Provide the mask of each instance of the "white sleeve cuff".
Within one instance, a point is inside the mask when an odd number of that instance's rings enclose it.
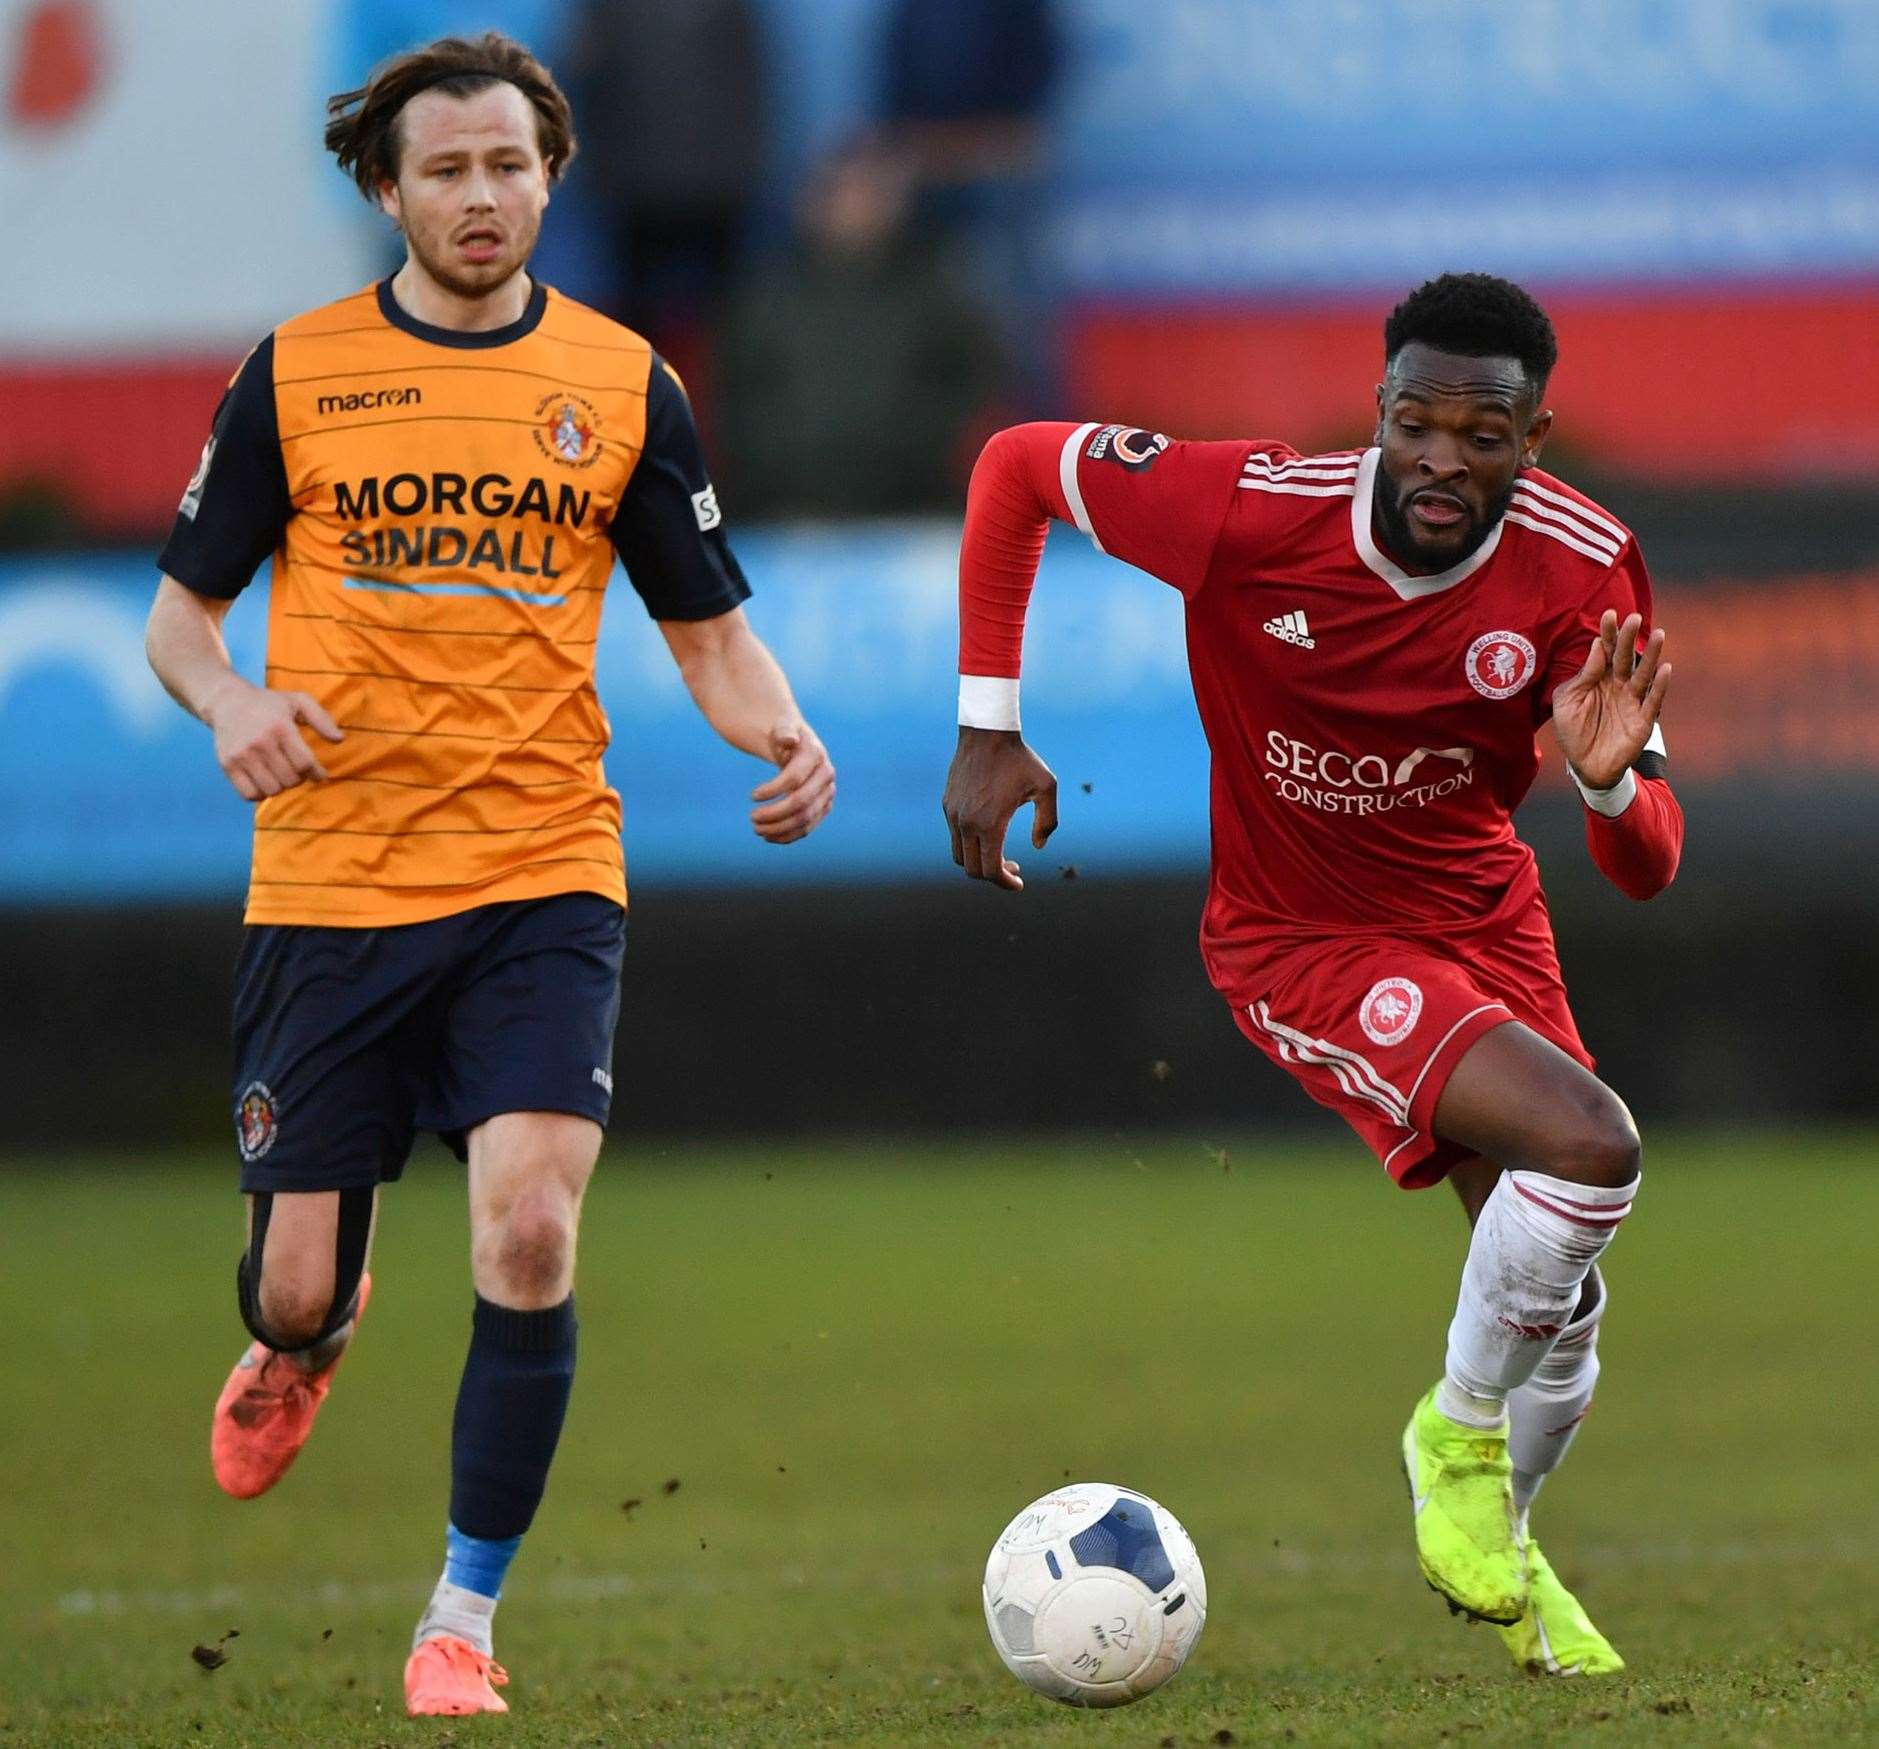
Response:
[[[1637,788],[1635,773],[1627,768],[1616,785],[1601,791],[1587,786],[1569,766],[1573,782],[1578,789],[1587,807],[1604,816],[1614,818],[1623,814],[1635,799]]]
[[[960,725],[982,729],[1017,731],[1020,727],[1019,698],[1019,682],[1017,678],[961,674],[959,689],[958,720]]]

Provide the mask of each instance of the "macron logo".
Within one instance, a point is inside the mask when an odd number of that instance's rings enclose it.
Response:
[[[1303,611],[1295,610],[1265,621],[1263,630],[1285,642],[1308,649],[1315,648],[1315,639],[1310,635]]]
[[[422,390],[414,386],[395,386],[386,388],[341,394],[317,396],[316,411],[319,416],[410,404],[422,404]]]

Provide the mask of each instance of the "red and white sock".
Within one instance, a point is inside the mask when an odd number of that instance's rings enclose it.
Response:
[[[1527,1382],[1573,1318],[1585,1279],[1633,1203],[1639,1180],[1617,1189],[1572,1183],[1534,1171],[1503,1172],[1476,1222],[1448,1341],[1446,1372],[1435,1399],[1442,1412],[1461,1424],[1490,1429],[1501,1424],[1508,1394]]]
[[[1513,1468],[1513,1500],[1522,1520],[1544,1480],[1562,1461],[1590,1407],[1600,1370],[1596,1344],[1600,1322],[1605,1310],[1605,1287],[1596,1265],[1588,1276],[1580,1308],[1526,1382],[1507,1395],[1509,1422],[1508,1449]]]

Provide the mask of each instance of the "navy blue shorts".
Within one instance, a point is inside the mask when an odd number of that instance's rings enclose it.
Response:
[[[392,927],[249,926],[239,955],[234,1013],[234,1116],[244,1192],[314,1191],[373,1185],[399,1177],[419,1129],[435,1130],[463,1159],[467,1131],[496,1114],[528,1110],[567,1112],[606,1124],[611,1104],[612,1043],[619,1010],[626,913],[609,898],[580,893],[482,906],[447,918]]]

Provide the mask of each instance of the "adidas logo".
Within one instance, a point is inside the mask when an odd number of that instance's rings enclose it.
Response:
[[[1295,610],[1265,621],[1263,630],[1285,642],[1309,649],[1315,648],[1315,640],[1309,633],[1305,616],[1302,611]]]

